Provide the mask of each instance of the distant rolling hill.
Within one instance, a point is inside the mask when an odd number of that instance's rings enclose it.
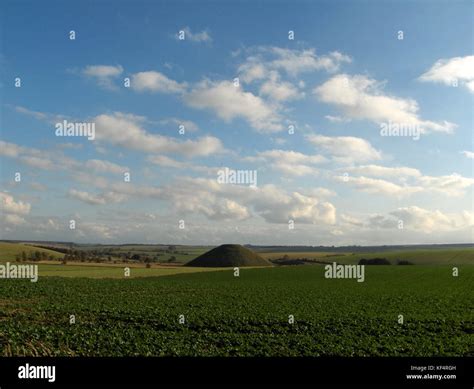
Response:
[[[20,243],[12,243],[0,242],[0,262],[15,261],[16,259],[16,255],[21,255],[22,252],[24,252],[28,255],[32,252],[45,252],[49,256],[53,256],[54,258],[59,260],[63,258],[64,254],[52,250],[31,246]]]

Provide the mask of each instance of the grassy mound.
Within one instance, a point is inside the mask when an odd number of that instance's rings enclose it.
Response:
[[[271,266],[271,263],[254,252],[240,245],[228,244],[224,244],[213,249],[205,253],[186,264],[186,266],[203,267],[234,267],[257,266]]]

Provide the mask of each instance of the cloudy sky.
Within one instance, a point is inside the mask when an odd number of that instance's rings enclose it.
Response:
[[[473,241],[473,124],[474,66],[472,24],[472,2],[269,2],[187,2],[175,3],[129,2],[64,2],[9,2],[2,6],[1,64],[1,238],[6,239],[56,240],[76,242],[214,244],[225,243],[338,245],[359,244],[461,243]],[[94,124],[94,140],[83,136],[57,136],[57,124],[65,122]],[[257,173],[257,184],[221,182],[218,177],[226,169]],[[396,127],[413,131],[396,135]]]

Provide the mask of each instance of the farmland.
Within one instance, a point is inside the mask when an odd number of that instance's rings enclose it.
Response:
[[[24,244],[0,242],[0,262],[7,261],[15,261],[17,256],[21,255],[22,251],[29,255],[33,253],[38,252],[43,253],[52,259],[60,260],[64,255],[58,252],[51,250],[32,246]]]
[[[286,266],[256,269],[241,269],[239,278],[230,270],[129,279],[96,279],[80,277],[41,277],[37,284],[24,280],[0,280],[0,355],[122,356],[128,355],[219,356],[433,356],[473,355],[473,336],[474,265],[459,266],[459,277],[452,277],[452,266],[367,266],[365,281],[325,279],[323,265],[307,266]],[[75,324],[70,324],[70,315],[75,315]],[[294,324],[289,324],[289,314],[294,316]],[[399,323],[399,315],[403,315],[403,324]],[[184,324],[178,321],[183,314]]]
[[[124,266],[99,264],[94,265],[70,264],[64,265],[39,263],[39,273],[41,277],[76,277],[99,278],[124,278]],[[128,278],[165,276],[179,274],[187,274],[206,271],[224,270],[221,268],[196,268],[180,266],[163,266],[157,265],[150,268],[146,268],[136,265],[127,266],[130,271]]]
[[[474,248],[465,248],[461,249],[455,248],[450,249],[426,249],[400,250],[384,252],[356,253],[350,253],[337,254],[325,252],[303,252],[279,253],[280,252],[260,253],[264,258],[275,260],[281,258],[285,255],[290,259],[295,259],[306,258],[312,260],[330,262],[335,262],[343,264],[357,264],[360,259],[385,258],[392,264],[396,264],[400,260],[408,261],[413,264],[420,265],[453,264],[451,265],[474,264]]]

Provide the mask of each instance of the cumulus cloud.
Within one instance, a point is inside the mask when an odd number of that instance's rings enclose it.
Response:
[[[5,226],[18,226],[26,223],[24,217],[30,213],[31,208],[31,204],[17,200],[10,194],[6,192],[0,192],[0,217]]]
[[[289,74],[295,76],[300,73],[318,70],[322,69],[331,72],[337,71],[342,63],[350,63],[352,58],[337,51],[332,52],[326,55],[317,56],[314,49],[296,50],[274,47],[269,50],[274,53],[277,57],[272,63],[274,67],[283,69]]]
[[[332,52],[324,55],[317,55],[315,49],[290,49],[271,46],[260,46],[247,49],[253,54],[246,58],[245,62],[240,65],[238,69],[239,75],[243,81],[248,83],[265,78],[268,73],[272,70],[282,71],[293,77],[295,77],[302,73],[324,70],[330,72],[337,71],[343,63],[349,63],[352,61],[350,57],[337,51]]]
[[[15,201],[14,197],[10,194],[6,192],[0,192],[0,195],[2,207],[2,211],[6,213],[21,215],[26,215],[30,212],[31,204],[20,201]]]
[[[465,177],[455,173],[450,175],[440,176],[423,176],[418,179],[421,185],[428,190],[434,191],[442,194],[447,196],[456,197],[460,197],[464,196],[466,190],[474,184],[474,179]]]
[[[173,138],[147,132],[142,126],[145,119],[139,116],[117,112],[110,114],[101,114],[94,119],[96,126],[96,140],[106,142],[123,147],[150,153],[175,153],[190,157],[203,156],[224,152],[224,147],[219,139],[211,136],[205,136],[194,140],[188,139],[184,141]]]
[[[375,194],[381,194],[399,196],[409,195],[420,192],[435,193],[450,197],[461,197],[465,195],[467,189],[474,185],[474,179],[465,177],[455,173],[450,175],[438,176],[432,176],[424,175],[417,169],[405,167],[387,167],[375,165],[364,165],[362,166],[352,166],[338,169],[338,171],[344,171],[351,175],[343,175],[335,177],[337,181],[347,183],[364,192]],[[352,176],[357,173],[361,176]],[[380,180],[379,176],[385,178]],[[372,178],[366,176],[378,177]],[[391,179],[394,181],[387,181]]]
[[[269,79],[262,84],[260,88],[260,95],[266,96],[270,99],[280,102],[289,101],[299,99],[304,97],[304,92],[301,92],[296,86],[289,82],[280,80],[280,78],[277,72],[271,72]]]
[[[159,72],[155,71],[146,71],[137,73],[131,75],[131,85],[132,89],[140,92],[144,92],[144,91],[161,93],[166,94],[180,94],[184,93],[187,87],[187,83],[180,83],[167,77],[167,76]]]
[[[199,130],[199,126],[194,122],[190,120],[186,120],[178,118],[173,117],[171,118],[167,118],[159,121],[160,124],[167,125],[167,126],[171,124],[176,126],[178,130],[179,126],[183,126],[185,132],[194,132]]]
[[[80,191],[75,189],[71,189],[68,193],[70,197],[74,198],[86,203],[93,205],[103,205],[113,203],[117,203],[122,201],[126,199],[125,195],[111,191],[99,194],[95,194],[84,191]]]
[[[49,170],[53,170],[57,168],[57,165],[54,161],[54,154],[46,151],[33,148],[25,147],[13,143],[2,141],[0,141],[0,155],[5,157],[17,159],[19,161],[31,167],[39,169]],[[57,158],[60,158],[60,155],[56,155]]]
[[[250,83],[256,80],[264,79],[267,75],[268,70],[266,68],[264,64],[259,61],[256,57],[249,57],[246,62],[240,65],[238,69],[239,73],[239,77],[243,82]]]
[[[101,173],[123,174],[129,168],[104,160],[92,159],[84,162],[70,158],[56,151],[43,150],[21,146],[8,142],[0,141],[0,155],[16,159],[21,162],[36,169],[51,170],[79,170],[84,168]]]
[[[462,154],[466,157],[470,159],[474,159],[474,152],[468,151],[461,151]]]
[[[82,74],[88,77],[93,78],[98,82],[98,85],[106,89],[115,89],[116,87],[113,82],[113,79],[119,77],[123,72],[123,68],[119,65],[114,66],[108,65],[89,65],[82,70]]]
[[[426,72],[419,77],[420,81],[440,83],[447,85],[452,86],[456,83],[464,86],[472,93],[474,93],[474,55],[462,57],[455,57],[447,59],[440,59]]]
[[[343,136],[333,137],[313,134],[306,136],[307,140],[312,144],[324,152],[329,154],[335,161],[340,162],[352,163],[355,162],[364,162],[372,160],[380,160],[382,157],[382,153],[374,148],[372,146],[367,140],[357,137]]]
[[[220,118],[227,122],[229,122],[236,118],[242,118],[249,122],[252,127],[261,132],[272,132],[281,131],[283,127],[276,108],[250,92],[245,92],[240,85],[236,87],[233,82],[227,81],[213,82],[208,80],[204,80],[196,85],[191,91],[184,95],[184,100],[187,105],[197,109],[209,110],[213,112]]]
[[[341,214],[340,217],[340,222],[341,220],[342,224],[346,224],[352,226],[358,227],[362,227],[365,225],[364,224],[363,220],[360,219],[350,215],[345,214]]]
[[[335,178],[337,181],[346,183],[354,186],[361,191],[372,194],[380,194],[394,196],[406,196],[423,190],[423,188],[419,186],[401,185],[382,179],[376,179],[362,176],[358,177],[346,176],[336,176]]]
[[[459,213],[445,213],[438,210],[427,210],[413,205],[408,207],[403,207],[391,212],[387,215],[375,215],[370,218],[368,222],[368,227],[383,228],[397,228],[398,220],[403,221],[403,229],[419,231],[425,233],[431,233],[439,231],[453,231],[466,228],[470,228],[474,226],[474,213],[466,211]]]
[[[338,74],[314,89],[314,93],[320,101],[334,105],[341,109],[346,119],[363,119],[371,121],[379,125],[390,123],[397,123],[400,125],[416,127],[423,133],[432,131],[450,133],[454,132],[455,124],[446,121],[442,122],[437,122],[421,119],[417,113],[419,109],[418,104],[415,100],[395,97],[383,93],[382,88],[382,83],[378,82],[363,75],[356,75]]]
[[[296,223],[309,224],[321,223],[326,224],[334,224],[336,216],[336,209],[334,205],[326,201],[321,201],[317,197],[296,192],[288,193],[273,185],[268,185],[254,188],[239,185],[219,184],[216,180],[197,178],[183,178],[173,185],[167,186],[159,196],[169,200],[179,212],[198,212],[214,219],[225,219],[237,211],[242,219],[252,215],[260,216],[269,223],[287,223],[293,219]],[[212,211],[214,204],[219,204],[218,211]]]

